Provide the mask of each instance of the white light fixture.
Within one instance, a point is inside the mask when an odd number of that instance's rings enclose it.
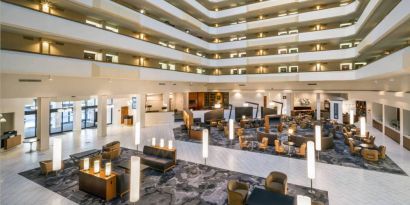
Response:
[[[156,146],[156,138],[154,136],[152,139],[152,146]]]
[[[360,135],[361,137],[365,137],[366,129],[366,120],[364,116],[360,117]]]
[[[0,123],[4,123],[8,121],[4,118],[0,118]]]
[[[242,115],[242,119],[246,119],[246,116],[244,115]]]
[[[311,198],[307,196],[299,195],[297,195],[297,205],[311,205]]]
[[[88,157],[86,158],[84,158],[83,161],[83,169],[85,170],[89,170],[89,168],[90,162]]]
[[[100,172],[100,160],[95,160],[94,163],[94,174],[96,174]]]
[[[217,109],[221,108],[221,104],[220,103],[216,103],[214,107]]]
[[[162,137],[160,140],[160,147],[163,148],[164,146],[164,139]]]
[[[170,140],[168,142],[168,149],[173,149],[173,142],[174,141]]]
[[[137,147],[137,152],[138,150],[138,145],[140,145],[141,141],[141,126],[140,122],[136,122],[135,125],[135,144]]]
[[[234,123],[233,119],[229,119],[229,139],[232,140],[234,139]]]
[[[245,107],[248,107],[250,105],[247,103],[243,103],[244,108]]]
[[[349,115],[350,113],[350,124],[354,124],[354,110],[350,110]]]
[[[313,193],[312,182],[315,177],[315,153],[314,142],[312,141],[308,141],[307,144],[307,170],[308,178],[310,179],[311,183],[311,188],[309,192],[312,193]]]
[[[321,151],[321,126],[319,125],[315,125],[315,145],[316,145],[315,147],[317,151]]]
[[[205,161],[205,165],[206,164],[206,160],[208,157],[208,138],[209,136],[208,129],[203,129],[202,138],[202,148],[203,146],[202,154]]]
[[[62,159],[62,142],[61,138],[54,138],[53,143],[53,153],[52,170],[55,171],[59,170],[61,169]]]
[[[130,202],[133,203],[138,202],[140,197],[140,172],[141,174],[140,167],[140,158],[136,156],[131,156],[130,175]]]
[[[111,166],[111,162],[107,162],[105,165],[105,176],[107,177],[111,175],[111,169],[112,171]]]

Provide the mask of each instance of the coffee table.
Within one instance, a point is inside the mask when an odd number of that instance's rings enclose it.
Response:
[[[288,195],[284,195],[277,193],[268,191],[264,189],[258,188],[254,188],[246,203],[248,205],[265,205],[269,204],[282,205],[294,205],[295,201],[294,197]]]
[[[32,147],[32,145],[33,143],[38,141],[38,139],[36,138],[29,138],[31,139],[26,139],[22,142],[25,143],[30,143],[30,148],[29,152],[26,153],[32,153],[33,152]]]
[[[101,150],[93,149],[91,150],[86,151],[78,153],[77,153],[70,155],[70,157],[73,161],[75,163],[81,159],[87,157],[94,156],[100,154]]]
[[[130,161],[131,160],[125,160],[121,162],[116,165],[116,167],[124,169],[127,171],[129,171],[131,166]],[[150,167],[144,164],[140,164],[140,171],[142,171],[148,168]]]

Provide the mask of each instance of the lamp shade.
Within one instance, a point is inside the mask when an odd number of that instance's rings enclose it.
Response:
[[[164,139],[162,137],[160,140],[160,147],[163,148],[164,146]]]
[[[307,196],[299,195],[297,195],[297,205],[311,205],[311,198]]]
[[[172,149],[173,147],[173,142],[174,141],[170,140],[168,142],[168,149]]]
[[[221,104],[220,103],[216,103],[214,107],[217,109],[221,108]]]
[[[140,122],[136,122],[135,125],[135,145],[140,145],[141,141],[141,127]]]
[[[244,115],[242,115],[242,119],[246,119],[246,116]]]
[[[361,116],[363,117],[360,117],[360,135],[361,137],[365,137],[366,129],[366,121],[365,117]]]
[[[105,164],[105,176],[110,176],[111,174],[112,167],[111,166],[111,162],[109,162]]]
[[[100,171],[100,160],[95,160],[94,163],[94,173],[99,173]]]
[[[54,138],[53,143],[53,153],[52,170],[54,171],[59,170],[61,169],[62,159],[62,142],[61,138]]]
[[[321,151],[321,126],[319,125],[315,125],[315,141],[316,149],[317,151]]]
[[[315,155],[314,142],[312,141],[308,141],[307,146],[307,166],[308,178],[310,179],[314,179],[315,177]]]
[[[350,124],[354,124],[354,112],[355,111],[351,110],[349,112],[350,121],[349,119],[350,123]]]
[[[202,142],[203,146],[202,155],[203,153],[203,158],[208,158],[208,138],[209,136],[208,129],[203,129]]]
[[[232,140],[234,139],[234,123],[233,119],[229,119],[229,139]]]
[[[140,172],[141,174],[140,167],[140,158],[136,156],[131,156],[130,167],[130,202],[133,203],[139,201],[140,195]]]
[[[156,138],[154,136],[152,139],[152,146],[156,146]]]
[[[90,162],[89,158],[87,157],[88,158],[84,158],[83,161],[83,169],[85,170],[89,170]]]

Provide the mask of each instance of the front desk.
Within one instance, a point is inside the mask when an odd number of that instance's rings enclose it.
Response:
[[[146,112],[145,115],[145,126],[152,126],[157,125],[174,123],[174,112]]]

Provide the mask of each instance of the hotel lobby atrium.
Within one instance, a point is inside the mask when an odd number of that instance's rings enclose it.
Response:
[[[74,204],[141,205],[338,205],[409,205],[410,198],[410,0],[0,0],[0,143],[0,205]]]

